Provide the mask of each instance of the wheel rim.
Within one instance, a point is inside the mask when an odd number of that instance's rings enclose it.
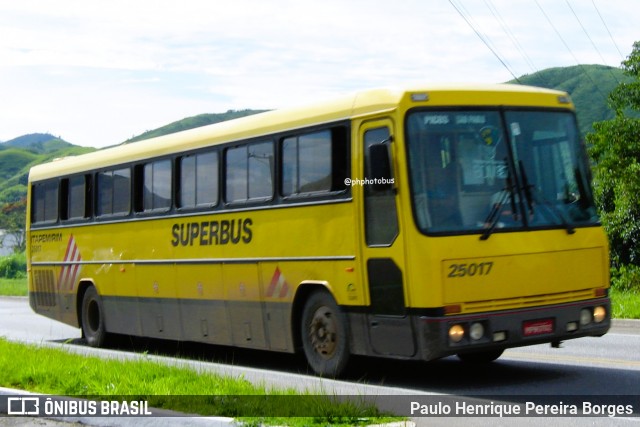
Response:
[[[311,345],[315,352],[327,360],[332,357],[336,351],[337,343],[336,337],[337,333],[337,327],[334,315],[328,307],[322,306],[315,311],[311,320],[309,327],[309,334]]]

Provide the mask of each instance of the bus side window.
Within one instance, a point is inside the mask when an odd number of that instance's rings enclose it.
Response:
[[[274,162],[273,145],[272,141],[268,141],[232,147],[226,150],[226,166],[225,201],[232,203],[237,202],[260,201],[270,200],[273,196],[273,188]]]
[[[136,175],[135,184],[136,189],[135,194],[135,208],[136,212],[142,212],[146,213],[168,211],[171,207],[172,201],[171,197],[172,191],[172,165],[169,159],[150,162],[143,165],[135,166]]]
[[[282,140],[280,145],[282,162],[281,167],[281,194],[286,197],[295,196],[304,196],[321,195],[325,193],[345,190],[346,166],[348,162],[346,134],[346,129],[343,125],[325,130],[288,137]]]
[[[131,170],[128,168],[100,172],[97,174],[96,211],[97,216],[114,215],[125,215],[130,213],[131,199]]]
[[[58,219],[58,180],[50,180],[40,183],[34,184],[32,188],[32,205],[32,223],[49,222],[56,222]]]
[[[81,175],[63,179],[61,182],[61,199],[60,216],[62,220],[77,220],[91,218],[90,175]]]
[[[218,155],[217,151],[190,155],[179,158],[178,164],[179,172],[177,206],[184,209],[206,207],[212,207],[217,205],[219,197],[218,182]]]
[[[331,191],[331,140],[329,131],[323,131],[318,133],[284,139],[282,146],[283,172],[282,176],[283,182],[282,192],[284,196]]]

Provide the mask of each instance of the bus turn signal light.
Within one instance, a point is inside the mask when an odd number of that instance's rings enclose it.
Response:
[[[444,307],[444,314],[447,315],[456,314],[461,312],[461,306],[459,305],[449,305]]]

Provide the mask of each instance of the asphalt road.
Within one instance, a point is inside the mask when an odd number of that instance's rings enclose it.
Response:
[[[428,363],[401,362],[370,358],[355,358],[348,375],[342,380],[322,379],[310,374],[303,360],[296,356],[258,351],[241,350],[215,346],[123,338],[109,349],[94,349],[86,347],[80,338],[80,331],[35,314],[31,311],[25,298],[0,297],[0,335],[12,340],[26,341],[49,346],[63,346],[74,352],[117,358],[140,358],[140,351],[148,351],[147,356],[169,364],[186,365],[198,370],[238,376],[268,385],[320,391],[324,393],[340,395],[391,396],[412,396],[406,399],[428,404],[443,400],[432,396],[451,395],[461,397],[469,402],[524,403],[529,401],[558,403],[564,401],[568,402],[576,395],[578,399],[598,401],[599,396],[634,396],[634,410],[640,413],[640,321],[616,321],[608,334],[599,338],[583,338],[565,342],[559,350],[543,345],[508,350],[496,363],[480,367],[462,364],[454,357]],[[622,417],[612,418],[518,418],[490,419],[492,425],[512,425],[516,419],[518,425],[543,425],[551,422],[555,425],[640,425],[640,417]],[[488,425],[488,418],[429,418],[412,418],[419,425]]]

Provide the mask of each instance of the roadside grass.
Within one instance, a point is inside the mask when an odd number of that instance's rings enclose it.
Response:
[[[27,296],[28,292],[27,285],[27,278],[9,279],[0,277],[0,296]]]
[[[612,301],[612,317],[620,319],[640,319],[640,293],[627,290],[619,290],[612,288],[610,292],[610,296]]]
[[[165,409],[206,416],[223,416],[235,418],[244,425],[335,426],[367,425],[401,421],[407,418],[389,416],[380,412],[376,407],[366,404],[363,397],[348,401],[338,401],[337,396],[302,394],[292,389],[276,390],[254,385],[242,378],[234,378],[196,371],[191,369],[167,366],[150,360],[118,361],[74,354],[62,349],[53,349],[12,342],[0,337],[0,385],[40,393],[64,396],[93,397],[104,400],[147,401],[149,408]]]

